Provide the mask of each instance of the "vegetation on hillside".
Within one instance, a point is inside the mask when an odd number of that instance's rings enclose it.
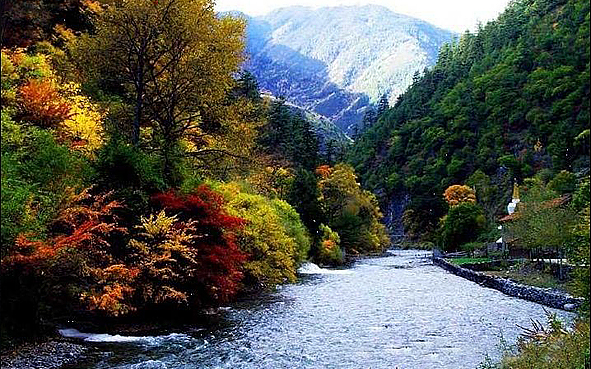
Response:
[[[513,180],[522,183],[524,179],[542,171],[550,179],[564,170],[573,173],[585,172],[589,165],[589,3],[581,0],[521,0],[511,2],[505,12],[473,33],[466,32],[458,42],[443,46],[436,65],[416,78],[413,84],[379,120],[357,140],[348,157],[365,185],[378,194],[383,205],[393,194],[408,193],[411,200],[405,217],[407,229],[421,229],[414,237],[434,241],[439,220],[449,209],[441,195],[447,187],[457,184],[469,184],[474,187],[490,223],[501,215],[508,200]]]
[[[586,301],[581,309],[581,319],[573,331],[565,332],[555,326],[539,336],[524,340],[495,367],[512,368],[555,367],[582,368],[589,365],[588,324],[589,282],[589,113],[589,2],[580,0],[518,0],[510,2],[507,8],[497,19],[479,27],[476,33],[466,32],[458,41],[442,48],[435,66],[416,76],[413,84],[379,120],[358,138],[347,156],[365,185],[379,194],[383,206],[401,194],[409,194],[410,200],[402,219],[408,236],[416,240],[428,241],[445,250],[474,250],[474,241],[494,243],[501,235],[510,248],[525,250],[532,258],[551,253],[556,258],[566,258],[574,268],[574,291]],[[513,215],[505,219],[502,231],[497,229],[498,220],[503,216],[514,184],[520,184],[522,196]]]
[[[117,2],[28,0],[8,5],[2,33],[2,231],[1,236],[2,338],[7,340],[51,331],[59,319],[110,322],[125,318],[140,320],[158,316],[183,317],[229,301],[242,291],[273,288],[276,284],[295,281],[298,266],[308,258],[320,257],[320,247],[343,233],[344,244],[334,241],[333,252],[342,255],[341,247],[368,253],[387,244],[376,201],[354,182],[335,193],[346,199],[335,211],[355,217],[359,229],[335,226],[324,238],[329,197],[321,198],[322,178],[314,170],[326,161],[333,162],[337,157],[321,155],[311,121],[281,102],[262,99],[254,76],[239,69],[243,61],[244,23],[237,18],[216,16],[211,0],[182,0]],[[31,9],[43,10],[43,17],[34,18]],[[343,263],[342,257],[327,260],[330,264]],[[355,178],[350,166],[347,174]]]

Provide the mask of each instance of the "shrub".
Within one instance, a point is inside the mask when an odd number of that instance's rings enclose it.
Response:
[[[317,263],[328,265],[341,265],[344,260],[344,256],[340,246],[340,239],[339,235],[327,226],[323,224],[320,227],[321,234],[320,243],[318,247],[318,253],[316,259]]]
[[[95,151],[103,145],[103,140],[104,130],[103,126],[104,114],[96,104],[92,103],[88,97],[81,94],[80,87],[74,83],[69,83],[63,87],[64,93],[67,97],[66,100],[71,108],[70,113],[60,126],[60,133],[68,139],[72,148],[83,151],[86,155],[92,156]]]
[[[554,177],[548,184],[548,188],[555,191],[559,194],[572,193],[576,190],[577,186],[577,182],[576,175],[570,172],[563,170]]]
[[[112,273],[117,260],[112,244],[112,240],[126,233],[126,229],[119,227],[114,212],[120,205],[108,199],[108,195],[91,196],[87,190],[75,197],[73,202],[52,222],[50,235],[43,239],[32,233],[19,235],[15,246],[2,261],[2,297],[3,325],[12,333],[35,331],[43,320],[62,314],[69,314],[82,308],[93,288],[101,284],[112,291],[116,285],[123,286],[130,292],[132,287],[127,284],[133,271],[121,265],[118,274]],[[127,311],[127,307],[122,301],[125,295],[118,298],[113,298],[108,306],[104,301],[103,308],[108,309],[114,315]],[[113,274],[108,284],[102,281],[108,273]]]
[[[293,207],[286,202],[281,200],[274,199],[271,203],[275,209],[279,216],[286,233],[295,240],[296,246],[295,261],[297,265],[301,264],[308,256],[310,250],[311,242],[309,234],[300,217]]]
[[[35,127],[26,127],[12,121],[7,111],[3,110],[1,119],[2,133],[2,244],[5,248],[11,244],[18,233],[25,232],[32,230],[43,234],[46,227],[60,209],[70,198],[73,192],[84,185],[85,178],[89,176],[89,167],[86,160],[69,151],[67,147],[58,144],[50,133]]]
[[[465,243],[460,246],[460,250],[467,252],[470,256],[474,256],[474,252],[483,248],[484,244],[481,242],[467,242],[469,243]]]
[[[24,119],[32,122],[42,127],[54,127],[59,123],[70,117],[71,113],[71,107],[60,95],[50,81],[45,81],[34,79],[28,82],[19,88],[19,93],[20,101],[24,115]]]
[[[505,355],[501,362],[500,368],[505,369],[512,369],[531,368],[542,369],[565,368],[581,369],[589,367],[589,325],[588,321],[581,321],[577,322],[573,330],[567,333],[562,327],[561,324],[555,320],[549,322],[550,328],[535,328],[531,330],[530,337],[521,340],[518,345],[518,352],[513,355]]]
[[[242,250],[248,254],[248,259],[244,266],[246,276],[245,283],[270,287],[280,283],[296,281],[296,269],[306,256],[310,243],[307,233],[298,215],[290,205],[280,200],[270,200],[262,196],[242,192],[236,184],[221,185],[221,188],[228,200],[228,212],[246,220],[246,225],[239,233],[238,241]]]
[[[236,242],[236,232],[244,226],[245,221],[228,213],[225,209],[225,202],[221,194],[213,191],[206,185],[201,185],[194,192],[183,195],[172,190],[152,196],[153,202],[157,207],[165,210],[168,216],[176,216],[164,235],[146,233],[145,237],[131,244],[137,249],[146,250],[149,259],[139,265],[144,267],[142,275],[148,287],[143,289],[146,301],[153,304],[167,304],[173,301],[192,307],[196,307],[228,301],[238,290],[243,274],[241,270],[245,257]],[[148,231],[150,223],[166,221],[161,214],[160,219],[156,218],[143,220],[143,231]]]

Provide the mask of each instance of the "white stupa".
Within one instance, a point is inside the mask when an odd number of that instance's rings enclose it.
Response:
[[[516,182],[514,182],[514,184],[512,198],[511,202],[508,204],[507,209],[509,215],[513,214],[515,211],[517,205],[520,201],[519,196],[519,188]]]

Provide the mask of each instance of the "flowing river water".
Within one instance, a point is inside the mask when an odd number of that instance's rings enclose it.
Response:
[[[432,264],[428,252],[395,250],[387,257],[362,259],[346,270],[325,270],[308,263],[301,269],[302,279],[296,284],[282,286],[272,293],[252,298],[221,309],[222,319],[218,326],[204,330],[194,330],[191,334],[179,333],[146,337],[115,336],[102,334],[85,334],[72,330],[62,331],[64,335],[81,339],[93,347],[93,353],[78,368],[162,369],[181,368],[384,368],[475,368],[487,356],[499,358],[501,342],[514,343],[522,331],[517,325],[529,327],[531,318],[545,322],[546,315],[541,305],[508,296],[451,274]],[[572,321],[574,314],[547,308],[566,321]]]

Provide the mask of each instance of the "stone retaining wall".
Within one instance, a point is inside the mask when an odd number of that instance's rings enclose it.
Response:
[[[506,279],[490,276],[452,264],[441,258],[433,257],[433,263],[452,273],[477,283],[484,286],[498,290],[510,296],[521,298],[530,301],[538,303],[554,308],[566,310],[574,310],[581,305],[583,299],[577,298],[548,289],[522,285]]]

